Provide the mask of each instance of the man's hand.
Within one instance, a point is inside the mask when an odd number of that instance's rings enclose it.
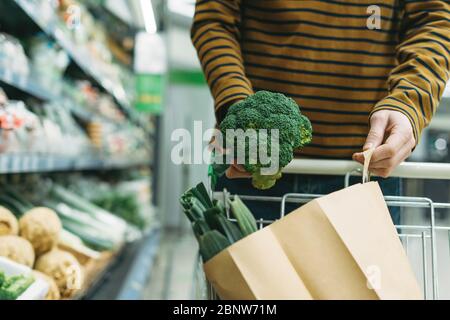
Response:
[[[227,170],[225,174],[228,179],[249,178],[253,176],[249,173],[248,173],[242,165],[236,164],[236,163],[235,159],[234,161]],[[227,150],[222,148],[222,146],[218,144],[216,144],[215,139],[215,137],[213,137],[209,145],[210,151],[214,150],[222,154],[227,154]]]
[[[252,176],[251,174],[246,171],[242,165],[233,164],[227,169],[226,173],[226,177],[229,179],[247,178],[251,178]]]
[[[375,148],[369,168],[372,173],[385,178],[389,177],[393,170],[402,162],[409,157],[416,144],[411,123],[405,115],[398,111],[384,110],[380,110],[372,115],[370,123],[371,128],[364,146],[364,151],[371,148]],[[364,157],[362,153],[354,153],[353,159],[362,164],[364,163]]]

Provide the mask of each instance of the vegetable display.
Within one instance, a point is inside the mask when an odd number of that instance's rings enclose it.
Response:
[[[115,254],[126,243],[140,238],[143,234],[135,225],[143,226],[147,223],[137,219],[144,211],[141,201],[137,204],[136,200],[142,201],[143,194],[133,194],[132,188],[140,185],[131,184],[124,186],[124,192],[106,193],[112,198],[104,197],[105,202],[98,200],[105,208],[100,207],[94,203],[94,196],[87,197],[83,191],[88,192],[89,188],[73,192],[73,183],[64,186],[50,180],[37,184],[42,180],[36,180],[36,184],[26,187],[0,184],[0,260],[15,262],[28,270],[29,275],[31,271],[37,281],[36,286],[48,284],[50,288],[45,299],[52,300],[79,298],[92,282],[96,280],[110,263],[116,258]],[[7,287],[4,275],[0,283],[4,285],[0,293],[4,299],[16,299],[25,286],[22,277]],[[6,268],[0,269],[8,275],[17,275]],[[104,209],[114,209],[119,206],[116,215]],[[125,216],[133,226],[117,215]],[[45,287],[38,299],[44,299]],[[32,293],[35,286],[33,285],[30,296],[23,298],[34,297]],[[100,193],[91,193],[95,196]]]
[[[83,270],[77,259],[71,254],[65,251],[57,249],[55,249],[38,258],[36,262],[35,269],[51,277],[56,283],[62,298],[69,298],[74,296],[82,287],[84,279],[83,278]]]
[[[32,273],[35,279],[40,279],[46,282],[49,286],[49,290],[46,296],[46,300],[59,300],[61,296],[59,290],[58,286],[57,286],[55,281],[50,277],[38,271],[34,270],[33,269]]]
[[[237,223],[232,222],[228,219],[224,204],[220,201],[212,201],[209,196],[204,184],[200,183],[195,187],[188,190],[181,197],[180,202],[187,217],[191,222],[193,231],[198,241],[203,261],[206,262],[225,249],[232,244],[257,231],[257,224],[255,219],[251,212],[239,198],[235,196],[233,201],[230,201],[231,212]]]
[[[97,206],[84,199],[84,198],[61,186],[55,185],[50,191],[51,200],[45,201],[45,205],[55,210],[62,221],[64,229],[68,230],[82,239],[87,244],[95,249],[104,250],[111,250],[120,246],[124,241],[130,228],[124,220]]]
[[[17,235],[19,229],[18,222],[16,218],[11,212],[10,210],[9,210],[4,207],[0,207],[0,236],[9,235]]]
[[[33,267],[35,259],[35,254],[31,243],[27,240],[17,236],[0,236],[0,256],[2,256],[20,264],[22,264],[29,267]]]
[[[252,174],[252,182],[254,187],[258,189],[268,189],[274,186],[277,180],[281,178],[281,170],[290,163],[293,158],[294,151],[308,144],[312,141],[312,127],[308,118],[301,114],[299,107],[294,100],[280,93],[276,93],[265,91],[259,91],[253,95],[231,106],[220,125],[220,129],[228,146],[231,142],[234,146],[236,159],[238,147],[235,137],[227,136],[227,130],[230,129],[234,130],[239,129],[245,130],[252,129],[256,130],[267,129],[267,142],[266,149],[268,157],[277,156],[271,154],[272,147],[278,152],[278,166],[279,170],[275,173],[270,175],[265,175],[260,169],[270,167],[270,164],[263,164],[260,158],[254,159],[250,157],[248,138],[245,142],[245,162],[243,165],[246,171]],[[276,146],[271,146],[271,129],[279,130],[279,144]],[[261,135],[258,133],[258,146],[261,147]]]
[[[16,300],[21,295],[32,285],[35,280],[32,276],[27,276],[21,275],[8,277],[2,272],[0,272],[0,300]]]
[[[15,216],[20,218],[24,213],[32,209],[33,205],[28,202],[23,196],[19,195],[16,191],[11,188],[7,186],[2,185],[1,188],[2,192],[0,194],[0,205],[1,205],[11,211]]]
[[[51,209],[42,207],[38,207],[29,211],[19,220],[20,232],[20,236],[30,241],[37,256],[41,255],[49,251],[57,245],[62,228],[61,222],[56,213]]]
[[[105,194],[93,199],[93,203],[102,208],[110,212],[112,212],[126,221],[136,226],[140,229],[144,229],[146,224],[145,218],[140,214],[139,209],[139,205],[134,194],[127,194],[123,192],[110,192],[112,193]]]

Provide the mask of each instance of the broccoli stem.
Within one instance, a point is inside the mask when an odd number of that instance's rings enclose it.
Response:
[[[258,171],[252,174],[252,184],[256,189],[263,190],[271,189],[282,176],[281,170],[276,173],[277,174],[271,175],[263,175]]]

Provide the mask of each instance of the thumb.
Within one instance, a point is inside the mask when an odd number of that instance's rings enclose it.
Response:
[[[382,112],[378,112],[373,114],[370,120],[370,130],[363,149],[366,150],[373,148],[376,148],[382,144],[384,139],[385,133],[388,123],[388,116]]]

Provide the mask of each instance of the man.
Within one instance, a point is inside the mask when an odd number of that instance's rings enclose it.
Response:
[[[302,157],[364,160],[361,150],[375,148],[370,168],[373,174],[387,178],[397,166],[409,156],[419,140],[422,131],[432,119],[449,77],[450,51],[450,0],[318,0],[314,1],[260,0],[198,0],[192,32],[192,39],[214,98],[217,122],[222,120],[229,106],[259,90],[266,90],[283,93],[295,99],[304,114],[310,118],[314,131],[313,143],[296,153]],[[263,192],[255,192],[247,179],[230,180],[248,176],[240,166],[232,166],[227,173],[228,179],[221,180],[218,186],[240,194],[279,195],[289,192],[327,193],[343,188],[343,177],[285,176],[274,189]],[[380,179],[384,194],[395,195],[402,193],[399,179]],[[265,216],[264,212],[278,210],[278,207],[259,206],[255,203],[248,203],[256,213]],[[398,212],[392,212],[394,220],[398,223]]]

